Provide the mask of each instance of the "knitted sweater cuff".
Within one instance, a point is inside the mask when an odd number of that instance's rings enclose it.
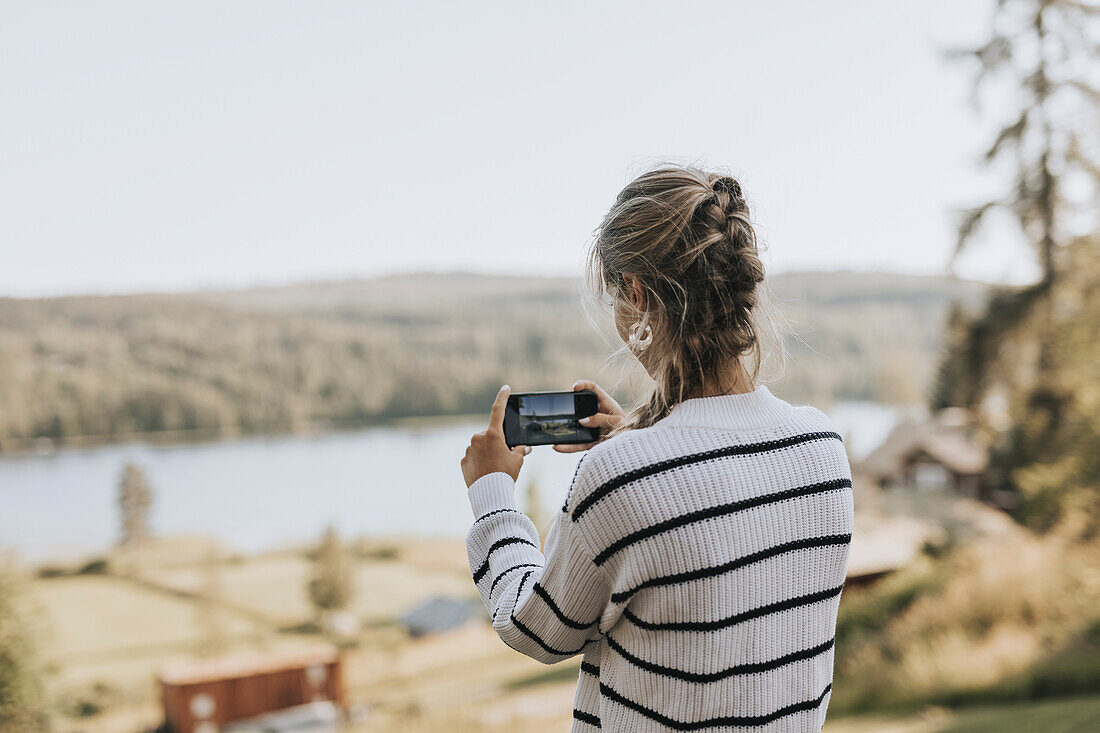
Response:
[[[474,517],[477,518],[491,511],[499,509],[517,509],[515,498],[515,483],[509,475],[503,472],[494,472],[481,477],[471,484],[468,489],[468,496]]]

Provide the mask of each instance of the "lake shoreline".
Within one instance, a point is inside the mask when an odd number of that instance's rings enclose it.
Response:
[[[215,429],[151,431],[111,434],[67,436],[61,439],[46,437],[27,439],[11,439],[0,444],[0,461],[9,458],[44,457],[64,452],[140,444],[155,447],[177,447],[229,443],[247,440],[273,440],[298,437],[307,438],[385,428],[408,429],[429,428],[457,423],[487,420],[487,410],[479,413],[445,413],[429,415],[382,416],[375,418],[342,420],[320,419],[295,428],[250,430],[237,426]],[[858,400],[834,400],[830,402],[814,405],[828,413],[835,405],[854,404],[873,404],[900,412],[922,409],[921,404],[891,404]]]
[[[299,437],[321,437],[334,434],[349,433],[378,428],[426,428],[487,418],[487,413],[448,413],[432,415],[389,416],[372,419],[339,421],[329,420],[317,420],[303,427],[280,430],[250,430],[238,427],[211,429],[152,431],[99,435],[67,436],[61,439],[42,437],[25,440],[11,440],[0,449],[0,461],[7,458],[46,457],[63,452],[139,444],[160,447],[178,447],[228,443],[251,439],[270,440]]]
[[[118,538],[118,482],[128,463],[141,467],[154,493],[150,521],[152,533],[164,536],[183,534],[215,536],[238,554],[275,549],[314,541],[330,525],[346,537],[405,534],[461,536],[472,518],[459,465],[472,433],[485,428],[485,414],[401,418],[360,429],[320,430],[305,434],[245,435],[229,440],[181,442],[137,440],[126,444],[70,446],[46,453],[0,456],[0,499],[7,510],[0,514],[0,538],[27,563],[73,560],[107,552]],[[526,457],[516,490],[524,511],[535,494],[542,522],[559,509],[580,458],[542,445]],[[829,411],[854,461],[878,444],[901,416],[899,410],[874,403],[835,403]]]

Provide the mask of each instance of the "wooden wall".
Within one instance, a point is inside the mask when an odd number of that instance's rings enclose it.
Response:
[[[341,709],[344,705],[339,659],[311,666],[325,670],[323,677],[314,671],[312,681],[308,665],[257,673],[246,676],[188,681],[161,681],[162,702],[167,722],[174,733],[195,733],[202,722],[210,722],[217,726],[293,706],[318,701],[334,701]],[[209,695],[215,706],[208,717],[196,718],[195,713],[194,699],[201,694]]]

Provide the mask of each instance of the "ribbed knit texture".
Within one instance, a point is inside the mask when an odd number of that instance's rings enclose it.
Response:
[[[764,733],[821,731],[831,695],[834,635],[854,519],[850,467],[840,436],[828,417],[814,407],[793,407],[762,386],[750,393],[685,400],[653,427],[624,432],[584,452],[563,505],[552,524],[542,553],[535,525],[516,508],[514,480],[500,471],[478,479],[468,489],[475,520],[466,538],[471,573],[504,643],[549,665],[583,653],[574,706],[573,731],[725,730]]]

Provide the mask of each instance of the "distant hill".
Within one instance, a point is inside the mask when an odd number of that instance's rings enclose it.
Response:
[[[460,273],[422,273],[358,280],[191,293],[0,300],[0,450],[19,450],[41,437],[59,441],[110,440],[146,433],[216,437],[241,432],[302,430],[320,422],[351,426],[404,416],[482,412],[505,380],[516,389],[566,388],[578,377],[594,376],[614,390],[627,403],[646,386],[639,369],[606,363],[616,339],[606,317],[596,318],[606,340],[587,322],[580,307],[581,281],[569,278],[529,278]],[[787,341],[793,358],[784,378],[772,388],[791,402],[827,403],[835,398],[909,402],[923,400],[937,360],[948,303],[979,304],[986,285],[947,278],[842,272],[784,273],[770,278],[778,309],[795,332]]]

